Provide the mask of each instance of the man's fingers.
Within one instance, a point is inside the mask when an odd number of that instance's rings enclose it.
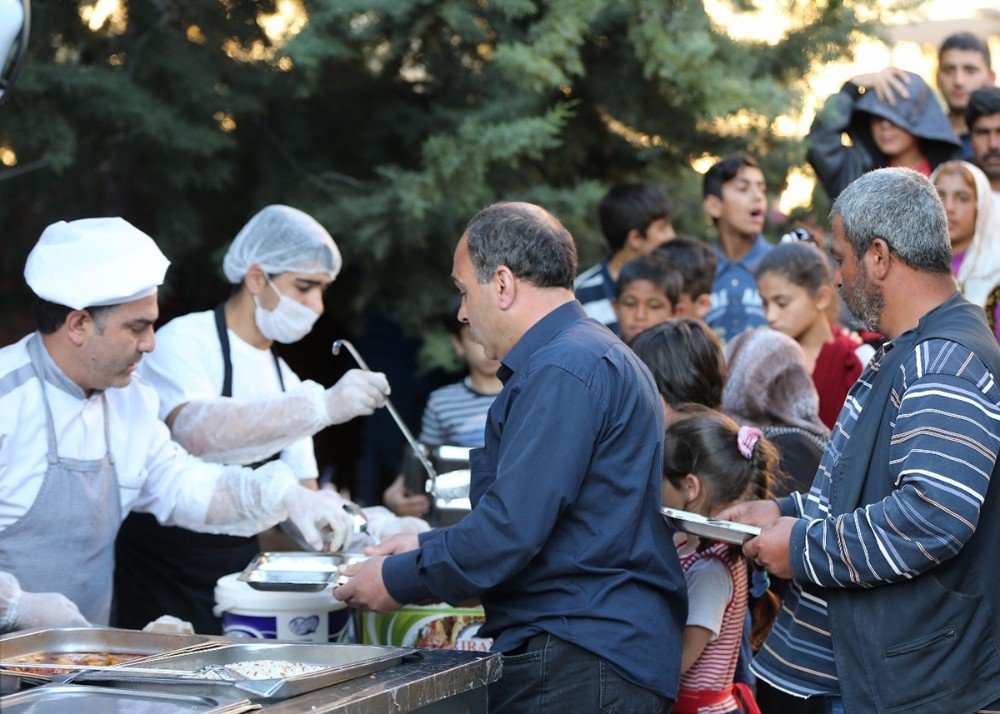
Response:
[[[343,565],[339,567],[339,572],[340,574],[348,577],[352,577],[357,574],[361,567],[362,567],[362,563],[356,563],[350,564]]]

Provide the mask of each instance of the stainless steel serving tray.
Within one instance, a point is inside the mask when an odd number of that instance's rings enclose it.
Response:
[[[234,714],[260,709],[245,697],[208,694],[175,693],[99,687],[69,684],[50,684],[0,698],[0,709],[7,714],[64,714],[69,711],[78,714]]]
[[[175,669],[181,672],[195,671],[210,665],[226,665],[245,661],[268,660],[283,660],[291,662],[323,666],[324,669],[311,673],[278,679],[239,681],[219,684],[242,692],[253,700],[279,700],[297,696],[396,666],[406,657],[416,654],[416,650],[409,648],[340,644],[302,644],[255,643],[251,644],[237,644],[217,649],[159,660],[156,664],[157,669]],[[141,685],[135,680],[133,686],[161,686],[170,681],[160,678],[157,683],[150,679]],[[128,665],[123,665],[119,671],[123,674],[129,669]],[[204,684],[214,686],[215,682],[203,680]],[[183,686],[189,686],[193,683],[188,678]]]
[[[255,589],[263,591],[302,592],[319,592],[332,584],[344,584],[338,571],[341,565],[358,563],[368,559],[366,555],[358,553],[265,552],[260,554],[243,570],[238,579]]]
[[[762,530],[758,527],[732,521],[710,519],[695,513],[664,507],[660,509],[664,518],[676,528],[684,532],[710,540],[724,542],[740,546],[760,534]]]
[[[45,628],[21,631],[0,636],[0,662],[36,653],[77,653],[86,652],[133,653],[149,656],[207,642],[212,638],[199,635],[187,635],[156,633],[110,628],[81,627],[77,628]],[[20,678],[45,681],[53,681],[51,676],[37,673],[20,675],[4,673],[0,675],[0,693],[7,693],[18,688]],[[137,664],[143,660],[132,660]]]

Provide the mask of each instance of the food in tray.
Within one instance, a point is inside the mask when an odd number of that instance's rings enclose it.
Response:
[[[327,667],[283,660],[250,660],[226,664],[225,669],[231,670],[252,680],[279,679],[314,673],[328,668]],[[207,679],[221,679],[225,678],[213,669],[206,667],[206,671],[197,673],[197,676]]]
[[[111,666],[138,659],[149,655],[137,653],[81,652],[72,653],[60,652],[40,652],[11,658],[10,661],[28,664],[77,665],[88,666]],[[12,669],[29,673],[43,675],[65,674],[67,670],[56,668],[49,669],[35,668],[21,668],[13,667]]]

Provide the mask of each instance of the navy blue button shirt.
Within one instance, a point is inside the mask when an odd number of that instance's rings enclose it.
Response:
[[[740,260],[732,261],[716,246],[717,267],[712,289],[710,310],[705,317],[706,322],[724,342],[731,339],[743,331],[768,324],[764,312],[762,299],[758,291],[755,272],[762,259],[773,247],[762,236],[758,236],[748,252]]]
[[[588,318],[576,300],[557,308],[528,330],[504,358],[498,376],[505,385],[488,413],[484,448],[471,452],[471,513],[457,524],[422,535],[420,549],[387,558],[381,572],[390,596],[402,603],[431,598],[454,603],[480,596],[487,617],[481,635],[495,637],[494,650],[508,653],[542,630],[607,659],[622,676],[665,697],[677,697],[682,634],[687,611],[685,583],[669,530],[659,513],[664,421],[660,400],[649,371],[620,340],[596,321]]]

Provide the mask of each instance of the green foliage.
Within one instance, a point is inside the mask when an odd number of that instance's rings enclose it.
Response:
[[[0,206],[12,247],[0,257],[1,274],[14,277],[42,227],[54,219],[119,214],[153,234],[174,261],[168,298],[176,308],[202,306],[222,294],[218,256],[245,220],[265,203],[284,202],[311,212],[332,231],[348,265],[333,290],[330,309],[343,320],[371,306],[386,310],[414,334],[430,329],[453,293],[449,277],[453,247],[472,213],[495,199],[539,201],[563,220],[578,240],[583,268],[603,253],[594,208],[609,184],[624,179],[665,183],[677,200],[677,229],[706,236],[710,231],[701,211],[700,178],[689,165],[698,156],[746,149],[758,154],[775,189],[789,166],[803,163],[804,146],[773,134],[773,119],[799,107],[805,74],[818,63],[848,55],[854,33],[872,33],[883,9],[879,0],[786,0],[787,11],[799,21],[778,45],[735,41],[711,21],[700,2],[665,0],[313,0],[304,4],[310,21],[289,43],[275,48],[256,19],[274,11],[276,3],[241,0],[121,0],[129,18],[124,33],[86,28],[79,11],[93,2],[36,2],[29,59],[11,102],[0,110],[0,144],[15,149],[21,167],[40,161],[43,168],[0,177]],[[425,350],[429,362],[442,362],[449,351],[432,345]],[[7,296],[21,294],[14,278],[0,282]],[[753,0],[738,0],[735,9],[755,10]]]

